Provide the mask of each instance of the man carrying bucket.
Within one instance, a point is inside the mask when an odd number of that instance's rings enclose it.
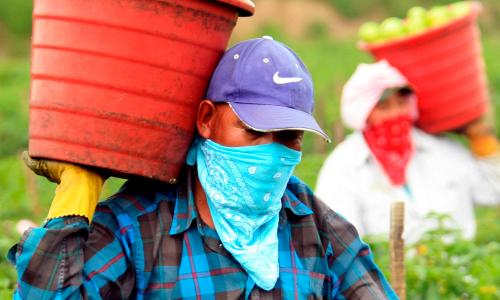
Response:
[[[143,180],[130,180],[110,199],[96,206],[104,178],[93,171],[65,163],[26,158],[28,165],[37,173],[59,184],[45,225],[26,232],[19,244],[11,249],[10,258],[16,265],[18,276],[17,299],[75,298],[112,299],[228,298],[302,299],[311,298],[360,299],[398,299],[373,261],[369,248],[359,238],[354,227],[316,198],[307,186],[291,174],[301,158],[302,137],[305,130],[329,139],[313,118],[313,87],[310,75],[301,60],[286,46],[269,38],[260,38],[239,43],[224,54],[210,82],[207,97],[199,106],[196,125],[199,135],[188,153],[186,166],[177,184],[169,185]]]
[[[417,116],[416,98],[406,78],[386,61],[360,65],[344,87],[341,102],[341,112],[344,123],[356,131],[337,147],[325,162],[319,175],[316,194],[331,207],[343,215],[355,225],[361,235],[387,235],[389,228],[391,202],[402,201],[406,202],[405,237],[408,242],[416,242],[424,232],[434,227],[434,220],[425,219],[429,212],[436,212],[451,215],[451,226],[461,229],[465,238],[472,238],[475,232],[474,203],[495,204],[500,200],[500,147],[497,139],[484,123],[477,121],[466,127],[464,132],[469,141],[473,155],[460,145],[448,139],[429,135],[412,126]]]

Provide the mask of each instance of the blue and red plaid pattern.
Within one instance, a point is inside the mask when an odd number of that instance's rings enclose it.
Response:
[[[186,180],[174,186],[135,181],[128,181],[115,196],[99,204],[92,225],[79,217],[67,217],[50,220],[41,228],[34,228],[25,233],[21,241],[10,250],[9,256],[18,271],[18,286],[15,299],[242,299],[305,299],[314,298],[337,299],[398,299],[374,262],[369,247],[360,240],[353,226],[314,197],[310,189],[297,178],[292,177],[282,199],[283,207],[280,213],[279,238],[279,254],[280,276],[273,290],[265,291],[257,287],[222,245],[216,232],[198,218],[192,192],[192,180],[189,171]]]

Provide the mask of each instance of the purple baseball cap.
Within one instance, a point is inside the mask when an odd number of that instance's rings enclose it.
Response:
[[[313,132],[323,137],[326,141],[330,142],[330,138],[319,126],[312,114],[314,105],[314,96],[312,79],[306,67],[299,57],[287,46],[274,40],[270,37],[265,36],[261,38],[248,40],[237,44],[225,52],[218,65],[213,75],[208,88],[207,98],[215,102],[227,102],[242,122],[249,127],[257,131],[265,132],[287,130],[301,130]]]

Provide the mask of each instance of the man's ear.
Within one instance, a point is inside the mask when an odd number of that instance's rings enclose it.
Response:
[[[209,100],[203,100],[199,105],[198,110],[196,124],[199,135],[203,138],[208,139],[212,136],[212,131],[214,128],[216,121],[217,111],[216,113],[216,108],[213,102]]]

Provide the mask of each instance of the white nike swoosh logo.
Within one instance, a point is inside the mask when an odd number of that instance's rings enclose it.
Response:
[[[303,80],[302,78],[296,77],[281,77],[279,76],[279,72],[276,72],[273,77],[274,84],[275,83],[280,85],[285,84],[299,82]]]

